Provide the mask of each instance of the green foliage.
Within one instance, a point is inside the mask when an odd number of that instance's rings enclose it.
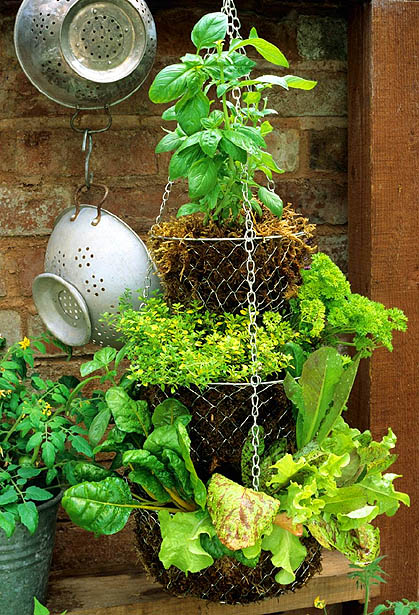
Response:
[[[285,584],[292,583],[295,579],[295,571],[300,565],[308,554],[306,549],[297,536],[293,535],[292,533],[277,526],[273,526],[272,532],[264,537],[261,544],[262,550],[271,551],[272,555],[271,560],[273,565],[281,569],[275,574],[275,579],[278,583]]]
[[[34,615],[50,615],[50,611],[38,601],[36,597],[34,597]],[[62,615],[66,615],[67,611],[65,611],[60,614]]]
[[[126,305],[121,305],[121,314],[114,323],[126,342],[126,352],[130,362],[130,377],[145,386],[152,384],[176,386],[187,386],[193,384],[203,389],[209,382],[226,381],[238,382],[248,380],[251,361],[248,327],[249,319],[247,309],[236,315],[227,313],[219,314],[209,313],[198,303],[187,309],[179,304],[169,307],[161,297],[152,297],[141,311],[136,311]],[[293,354],[286,344],[299,338],[286,320],[276,313],[267,312],[262,315],[262,323],[258,330],[258,344],[261,378],[280,373],[293,363]]]
[[[393,615],[417,615],[419,608],[419,601],[408,601],[407,599],[403,599],[395,602],[388,601],[384,604],[377,605],[371,615],[380,615],[384,613],[393,613]]]
[[[266,149],[265,136],[273,129],[264,117],[275,112],[267,108],[267,98],[262,96],[263,91],[277,85],[287,90],[291,88],[311,90],[317,83],[291,75],[283,77],[266,75],[253,79],[249,75],[257,64],[243,52],[246,47],[253,47],[265,60],[278,66],[289,67],[286,58],[276,46],[258,37],[256,30],[252,29],[248,39],[232,41],[229,46],[226,40],[227,18],[222,12],[205,15],[193,28],[191,38],[197,53],[187,53],[178,64],[168,66],[158,73],[149,90],[150,99],[156,103],[178,102],[163,114],[163,119],[177,122],[176,129],[166,134],[156,148],[156,153],[174,151],[170,162],[169,173],[171,181],[183,176],[188,179],[190,203],[186,203],[179,209],[178,216],[199,212],[205,213],[206,220],[223,221],[240,216],[242,209],[243,191],[248,197],[256,215],[261,215],[260,203],[253,197],[257,193],[261,202],[279,218],[282,214],[282,201],[276,194],[259,185],[253,177],[258,170],[271,180],[273,172],[282,173]],[[235,87],[243,90],[243,106],[237,109],[228,99],[228,95]],[[215,102],[206,96],[212,87],[223,110],[211,108]],[[248,173],[243,172],[246,163]]]
[[[311,267],[301,271],[303,283],[298,290],[298,297],[291,301],[293,323],[310,346],[318,344],[335,345],[340,344],[354,346],[362,357],[370,356],[375,348],[382,346],[391,351],[393,330],[405,332],[407,319],[401,310],[394,308],[387,309],[381,304],[358,294],[352,293],[348,282],[343,274],[327,255],[320,253],[313,255]]]
[[[89,400],[80,395],[83,387],[93,379],[101,379],[102,375],[90,376],[94,368],[99,369],[109,378],[113,372],[108,367],[117,353],[112,349],[101,349],[83,371],[87,377],[81,381],[72,377],[64,376],[57,381],[42,378],[34,370],[34,352],[46,353],[45,343],[57,343],[48,336],[31,339],[27,338],[5,350],[0,363],[0,527],[9,538],[12,534],[18,521],[26,526],[30,533],[35,532],[38,522],[37,503],[50,499],[56,495],[60,487],[74,480],[73,467],[77,462],[85,462],[93,457],[93,450],[86,437],[90,436],[92,444],[99,441],[107,427],[108,413],[103,410],[103,398],[95,393]]]
[[[74,468],[75,478],[84,482],[71,486],[64,494],[62,503],[72,520],[82,527],[97,534],[112,534],[121,530],[125,525],[132,510],[138,508],[176,512],[194,511],[197,507],[206,508],[206,487],[198,477],[190,456],[190,440],[185,426],[191,419],[186,408],[175,400],[169,399],[156,407],[152,416],[145,401],[135,401],[119,386],[113,386],[106,395],[106,399],[110,404],[115,423],[123,416],[123,424],[112,428],[105,439],[94,451],[106,451],[115,453],[119,463],[113,463],[114,471],[103,468],[94,463],[76,464]],[[122,466],[132,485],[136,485],[135,493],[131,491],[126,480],[114,469]],[[138,408],[141,408],[141,421],[138,417]]]
[[[309,355],[304,365],[299,381],[295,380],[288,372],[284,382],[284,388],[288,397],[294,404],[298,411],[296,426],[297,447],[301,449],[315,438],[320,444],[328,435],[337,419],[346,408],[346,404],[354,382],[359,362],[359,357],[349,363],[333,348],[324,346]]]

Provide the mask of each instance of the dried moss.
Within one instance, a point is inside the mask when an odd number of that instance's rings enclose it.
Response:
[[[244,226],[237,223],[218,226],[212,222],[204,226],[202,215],[196,214],[178,219],[174,217],[151,228],[148,245],[163,282],[166,300],[170,303],[181,301],[185,305],[196,299],[202,301],[211,311],[238,311],[246,304],[248,288],[246,280],[246,269],[247,255],[243,239]],[[305,218],[294,212],[288,204],[280,220],[265,209],[262,221],[253,220],[257,236],[254,256],[255,264],[258,310],[279,309],[285,300],[294,295],[301,280],[299,271],[308,261],[313,249],[311,244],[315,227]],[[208,241],[212,237],[215,241]]]

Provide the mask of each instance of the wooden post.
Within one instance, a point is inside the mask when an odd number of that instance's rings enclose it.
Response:
[[[418,447],[417,398],[418,369],[414,359],[419,340],[418,295],[417,289],[418,277],[418,144],[419,2],[404,0],[373,0],[351,8],[349,44],[349,269],[352,289],[384,304],[402,308],[409,317],[408,334],[395,334],[393,354],[380,349],[360,372],[351,412],[352,423],[364,428],[369,427],[376,438],[381,438],[390,424],[398,437],[397,450],[399,458],[391,472],[402,474],[404,478],[397,480],[397,489],[408,492],[413,499],[411,510],[402,505],[394,518],[381,520],[382,552],[388,556],[382,565],[389,574],[388,583],[382,588],[380,600],[417,599],[418,575],[418,554],[415,533],[418,527],[417,506],[417,451]]]

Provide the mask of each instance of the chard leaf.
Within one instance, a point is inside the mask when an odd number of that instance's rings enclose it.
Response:
[[[77,462],[73,468],[74,475],[77,482],[89,481],[90,482],[97,482],[103,480],[108,477],[113,475],[113,472],[99,465],[91,463],[85,462]]]
[[[104,435],[108,427],[111,416],[111,412],[109,408],[105,407],[95,416],[89,428],[89,433],[88,435],[90,444],[94,447],[97,446]]]
[[[194,495],[194,500],[203,510],[206,507],[207,491],[205,486],[198,476],[190,455],[191,443],[186,427],[182,422],[177,422],[176,427],[181,457],[183,458],[186,468],[189,473]]]
[[[160,403],[155,409],[152,416],[152,422],[155,428],[165,425],[173,425],[179,416],[191,416],[186,406],[176,399],[172,398],[169,398]]]
[[[273,565],[282,569],[276,574],[275,579],[278,583],[285,584],[292,583],[295,579],[295,571],[304,560],[307,554],[307,550],[301,542],[298,537],[283,529],[278,526],[274,526],[272,532],[268,535],[263,537],[262,542],[262,550],[271,551],[272,555],[271,560]]]
[[[178,454],[169,449],[165,449],[162,454],[162,461],[175,478],[177,490],[189,500],[194,500],[194,495],[189,473],[182,458],[178,456]]]
[[[225,37],[227,32],[228,20],[226,15],[221,12],[213,12],[205,15],[197,22],[192,31],[191,35],[191,39],[197,49],[208,48],[215,47],[217,42],[223,40]]]
[[[134,466],[134,470],[139,469],[146,470],[156,477],[162,485],[164,487],[168,489],[173,489],[175,486],[175,482],[172,474],[167,469],[165,465],[154,455],[145,450],[136,450],[128,451],[123,454],[123,461],[124,465],[130,465]]]
[[[188,512],[190,513],[179,512],[172,516],[168,511],[163,510],[158,513],[162,538],[163,538],[159,554],[160,559],[166,569],[173,565],[186,573],[190,572],[195,573],[212,565],[214,561],[213,557],[202,547],[200,540],[201,534],[206,534],[211,537],[215,534],[215,530],[206,511]]]
[[[158,479],[151,474],[147,469],[141,468],[137,468],[129,473],[128,478],[134,483],[139,484],[146,493],[154,500],[163,505],[172,501],[170,496],[161,484]]]
[[[279,501],[263,493],[246,488],[216,473],[209,480],[207,504],[208,510],[220,541],[228,548],[234,551],[254,545],[271,526],[279,508]]]
[[[144,449],[155,455],[161,455],[164,449],[169,449],[174,451],[181,456],[181,451],[178,439],[178,435],[176,425],[163,425],[154,429],[154,430],[146,440],[143,446]],[[185,415],[186,417],[191,415]]]
[[[132,509],[136,507],[128,485],[125,480],[119,477],[111,477],[99,482],[84,482],[69,488],[64,494],[62,504],[72,521],[81,527],[98,535],[107,535],[117,533],[126,525]]]
[[[111,411],[116,425],[121,431],[129,433],[139,433],[148,436],[151,429],[151,419],[147,404],[147,402],[141,400],[137,401],[132,400],[128,395],[125,390],[120,387],[112,387],[107,392],[105,398],[109,408]]]

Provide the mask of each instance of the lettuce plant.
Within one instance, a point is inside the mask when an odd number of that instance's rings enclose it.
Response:
[[[171,181],[184,176],[188,181],[190,202],[179,207],[178,216],[199,212],[203,212],[206,220],[223,221],[237,218],[242,211],[243,188],[247,193],[255,215],[262,216],[261,202],[276,216],[282,216],[282,200],[274,193],[259,184],[253,177],[258,170],[272,180],[272,173],[283,173],[266,149],[265,137],[274,129],[264,117],[277,112],[267,108],[267,98],[262,97],[264,90],[277,86],[284,88],[312,89],[317,83],[292,75],[280,76],[268,74],[252,78],[250,74],[257,64],[245,54],[246,47],[252,47],[267,61],[277,66],[288,67],[287,59],[278,48],[258,36],[254,27],[246,40],[226,41],[228,18],[221,12],[204,15],[193,28],[191,38],[197,52],[184,55],[177,64],[165,67],[154,79],[149,92],[150,99],[155,103],[178,102],[163,113],[162,119],[177,122],[176,130],[167,132],[156,148],[157,153],[174,151],[169,165],[169,174]],[[233,90],[242,92],[242,103],[236,107],[227,97]],[[248,165],[246,174],[243,165]]]

